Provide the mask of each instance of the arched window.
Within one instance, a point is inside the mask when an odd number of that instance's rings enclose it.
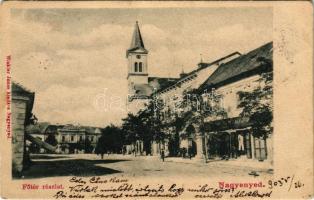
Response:
[[[139,72],[142,72],[142,62],[139,62]]]
[[[137,72],[138,72],[138,63],[136,61],[134,64],[134,71]]]

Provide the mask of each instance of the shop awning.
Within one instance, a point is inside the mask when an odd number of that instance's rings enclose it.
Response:
[[[33,143],[34,143],[45,149],[50,151],[55,152],[56,149],[57,148],[43,141],[38,138],[36,138],[32,136],[29,134],[24,134],[26,135],[26,139]]]
[[[249,122],[249,118],[239,117],[234,117],[236,118],[231,118],[219,120],[214,121],[210,122],[206,122],[204,125],[204,130],[207,132],[223,131],[228,130],[241,129],[249,127],[252,124]]]

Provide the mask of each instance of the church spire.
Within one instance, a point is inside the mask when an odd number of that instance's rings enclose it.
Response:
[[[131,44],[130,49],[139,48],[145,48],[144,45],[144,44],[141,34],[138,24],[138,21],[136,21],[135,28],[134,30]]]
[[[143,50],[147,53],[148,52],[145,48],[143,40],[141,34],[138,23],[138,21],[136,21],[135,28],[133,34],[130,48],[127,51],[127,56],[129,52],[139,49]]]

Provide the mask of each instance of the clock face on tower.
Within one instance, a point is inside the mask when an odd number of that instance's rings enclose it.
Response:
[[[141,58],[141,55],[136,55],[136,58],[139,59]]]

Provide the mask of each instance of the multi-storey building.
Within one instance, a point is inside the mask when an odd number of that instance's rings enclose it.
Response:
[[[268,43],[221,66],[206,80],[206,82],[201,86],[200,91],[210,91],[214,89],[216,94],[220,96],[220,104],[225,111],[226,115],[222,117],[205,116],[205,137],[202,141],[204,144],[203,152],[210,157],[218,156],[233,157],[245,157],[251,159],[264,160],[268,160],[272,161],[272,129],[270,129],[267,137],[255,136],[254,132],[252,129],[252,123],[249,119],[250,116],[245,117],[241,114],[243,110],[240,106],[240,92],[252,92],[265,86],[265,82],[262,78],[263,74],[272,74],[273,68],[272,62],[273,62],[272,54],[273,50],[272,43]],[[263,102],[272,104],[272,93],[269,93],[269,102]],[[202,96],[206,98],[206,92]],[[262,121],[266,119],[258,119]],[[263,101],[261,98],[259,101]]]
[[[187,153],[193,154],[196,158],[238,158],[238,157],[251,159],[264,160],[272,160],[272,137],[271,130],[267,137],[256,136],[252,130],[252,124],[249,120],[249,116],[245,117],[241,116],[242,110],[239,106],[240,103],[239,92],[251,92],[265,84],[262,80],[262,74],[272,73],[272,43],[269,43],[246,54],[241,55],[236,53],[209,64],[205,67],[192,72],[184,77],[174,84],[157,92],[155,97],[162,99],[164,105],[160,112],[161,116],[160,118],[165,126],[164,130],[172,139],[174,134],[179,134],[179,144],[176,148],[183,148],[187,149]],[[219,107],[219,111],[213,112],[206,112],[201,109],[192,110],[193,98],[190,105],[182,105],[183,99],[189,91],[193,91],[195,88],[198,94],[203,94],[196,100],[205,105],[215,104]],[[169,149],[174,148],[169,145],[169,139],[166,139],[162,148],[169,154]],[[159,144],[153,144],[153,152],[158,154]],[[178,119],[182,120],[183,126],[176,131]],[[212,98],[208,97],[214,93],[217,98],[215,103]],[[198,75],[203,73],[205,78],[198,78]]]
[[[38,140],[47,142],[56,147],[56,153],[89,153],[94,152],[99,138],[101,135],[101,129],[96,127],[84,126],[74,125],[70,124],[64,125],[56,125],[50,124],[44,127],[41,127],[41,123],[37,125],[33,125],[28,131],[30,135]],[[43,148],[45,147],[34,144],[29,143],[30,151],[34,153],[41,153],[52,152]]]
[[[130,49],[127,50],[128,66],[128,76],[129,100],[128,105],[133,108],[133,113],[137,114],[141,111],[145,110],[145,106],[150,100],[162,102],[162,106],[158,111],[157,117],[162,123],[162,132],[167,136],[162,142],[152,141],[152,148],[151,153],[156,156],[163,150],[166,155],[182,155],[181,149],[187,149],[183,154],[188,153],[196,158],[235,157],[241,157],[254,158],[260,160],[271,159],[272,150],[271,139],[271,135],[267,138],[256,137],[252,132],[251,124],[247,117],[241,117],[242,110],[239,106],[239,92],[251,92],[262,84],[260,80],[263,73],[272,73],[272,43],[267,44],[248,53],[242,55],[238,52],[235,52],[222,58],[212,62],[200,62],[194,71],[187,73],[181,73],[180,78],[166,79],[156,77],[152,78],[148,77],[148,68],[147,64],[148,50],[144,47],[144,43],[139,28],[138,23],[136,23],[131,45]],[[204,93],[200,98],[201,102],[214,101],[207,94],[209,90],[218,97],[220,110],[220,115],[215,115],[206,113],[201,110],[193,111],[192,106],[187,104],[185,99],[188,93],[196,90],[198,94]],[[142,152],[142,141],[136,141],[136,150]]]
[[[57,147],[57,151],[61,153],[90,153],[94,151],[98,140],[101,135],[101,131],[100,128],[84,126],[77,126],[69,124],[62,127],[58,128],[56,133]]]
[[[164,131],[169,135],[162,146],[153,142],[153,153],[158,154],[161,147],[169,154],[169,150],[174,148],[187,149],[186,153],[190,153],[197,158],[204,158],[208,159],[213,158],[243,158],[272,161],[272,137],[271,130],[267,137],[256,136],[252,131],[252,125],[248,117],[241,116],[242,110],[239,106],[240,102],[239,96],[239,92],[251,92],[265,84],[262,80],[262,74],[272,73],[272,43],[269,43],[246,54],[235,53],[203,66],[181,78],[174,84],[162,89],[155,93],[156,97],[162,99],[163,105],[160,114],[160,118],[165,126]],[[195,111],[191,111],[191,105],[182,106],[183,99],[189,91],[193,91],[194,89],[203,94],[200,98],[202,103],[213,104],[212,99],[208,97],[209,91],[219,97],[216,103],[224,114],[217,115],[202,113],[202,109]],[[174,143],[169,143],[174,134],[179,134],[179,145],[175,147],[170,147]],[[178,119],[182,120],[183,126],[176,131]],[[188,134],[190,128],[194,134]]]
[[[203,62],[199,63],[196,69],[188,73],[183,74],[179,75],[182,77],[175,82],[166,87],[162,88],[152,95],[163,102],[163,105],[160,111],[160,118],[163,122],[168,124],[165,129],[164,132],[169,135],[173,135],[173,131],[174,132],[178,131],[175,123],[178,118],[182,118],[188,107],[183,107],[182,104],[183,99],[186,93],[195,89],[199,88],[207,79],[210,75],[214,73],[217,68],[224,63],[226,63],[242,55],[238,52],[235,52],[231,54],[212,62],[208,63]],[[166,155],[169,155],[168,140],[164,142],[165,147],[160,147],[160,144],[153,143],[153,151],[156,155],[160,151],[159,148],[164,148],[166,152]],[[188,148],[188,144],[192,142],[191,138],[180,137],[180,144],[181,148]]]

